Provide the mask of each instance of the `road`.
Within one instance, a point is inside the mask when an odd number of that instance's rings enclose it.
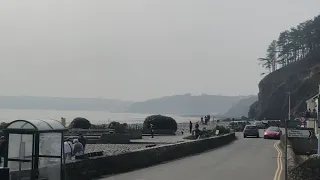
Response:
[[[101,180],[165,180],[163,179],[172,180],[210,180],[214,179],[229,180],[280,180],[279,176],[283,175],[282,171],[281,156],[281,152],[277,152],[277,145],[279,141],[275,140],[266,140],[262,138],[243,138],[241,133],[236,133],[239,139],[226,146],[221,147],[208,152],[184,158],[174,161],[131,172],[107,177],[100,179]],[[263,131],[260,131],[260,137],[263,137]]]

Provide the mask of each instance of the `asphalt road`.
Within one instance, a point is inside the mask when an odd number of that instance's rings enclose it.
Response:
[[[131,172],[102,178],[101,180],[182,180],[210,180],[214,179],[219,180],[277,180],[280,178],[274,178],[277,170],[281,165],[277,163],[279,154],[274,145],[278,140],[267,140],[263,139],[263,129],[260,133],[260,138],[243,138],[241,133],[236,133],[239,139],[226,146],[215,149],[211,151],[177,160]]]

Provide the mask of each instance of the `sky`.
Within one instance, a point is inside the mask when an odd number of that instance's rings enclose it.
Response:
[[[264,56],[266,48],[271,41],[278,38],[280,32],[298,24],[319,14],[320,0],[302,1],[298,0],[175,0],[43,0],[2,0],[0,4],[0,95],[18,95],[68,97],[83,97],[110,98],[139,101],[162,96],[190,93],[194,94],[241,95],[258,94],[258,84],[261,79],[260,74],[266,71],[258,64],[257,58]]]

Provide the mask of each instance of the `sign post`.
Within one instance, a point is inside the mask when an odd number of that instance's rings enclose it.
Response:
[[[288,121],[290,121],[290,116],[291,112],[290,114],[291,108],[290,110],[291,104],[291,96],[290,92],[286,93],[288,94],[288,118],[285,119],[285,180],[288,180],[288,160],[287,151],[288,141],[287,143],[288,139],[288,129],[287,124],[288,126]]]
[[[310,138],[312,135],[312,131],[310,130],[305,130],[293,129],[289,129],[288,131],[287,129],[288,135],[288,137],[292,137],[303,138]]]

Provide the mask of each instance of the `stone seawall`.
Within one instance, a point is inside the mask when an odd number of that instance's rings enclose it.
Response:
[[[178,143],[176,144],[166,145],[150,148],[139,150],[122,154],[116,155],[83,160],[66,164],[66,176],[67,180],[89,180],[95,177],[131,171],[136,169],[148,167],[153,165],[187,156],[194,154],[199,153],[225,145],[231,142],[236,139],[235,133],[231,133],[225,135],[204,139],[187,142]]]

